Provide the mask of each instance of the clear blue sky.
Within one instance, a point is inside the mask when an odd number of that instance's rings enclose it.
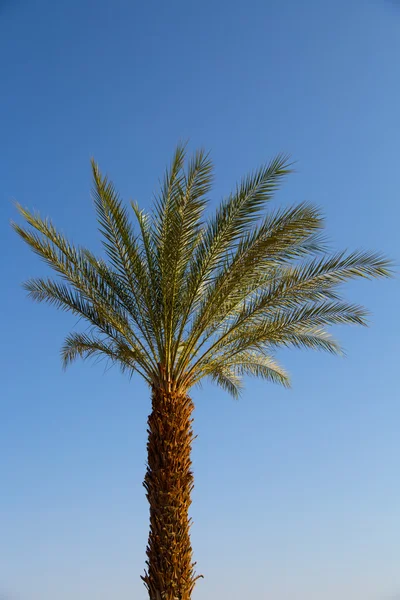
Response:
[[[379,248],[399,262],[400,178],[400,6],[386,0],[320,0],[180,1],[84,0],[4,0],[0,2],[0,211],[1,276],[0,529],[0,594],[7,600],[144,600],[147,594],[138,576],[143,572],[148,510],[141,484],[145,466],[145,424],[149,406],[148,392],[140,380],[127,381],[116,371],[79,363],[63,374],[58,352],[64,337],[75,324],[74,317],[28,302],[19,282],[47,270],[12,232],[8,221],[15,216],[12,199],[49,215],[75,241],[99,247],[90,193],[89,159],[93,154],[124,194],[147,206],[178,139],[190,137],[190,145],[210,148],[216,164],[215,202],[228,192],[240,176],[283,149],[298,160],[297,172],[278,196],[277,204],[308,200],[323,207],[334,246]],[[280,357],[294,377],[292,391],[250,381],[239,404],[211,386],[195,392],[197,440],[194,451],[195,484],[193,541],[199,570],[207,577],[199,582],[193,600],[264,598],[279,600],[390,600],[400,594],[400,505],[399,280],[350,285],[347,297],[365,303],[373,313],[371,328],[339,331],[349,357],[342,359],[312,353],[286,352]]]

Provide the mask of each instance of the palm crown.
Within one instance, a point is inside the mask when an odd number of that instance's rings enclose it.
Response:
[[[92,161],[94,201],[107,259],[98,258],[85,248],[72,246],[50,221],[19,206],[19,211],[31,227],[25,228],[13,223],[16,232],[62,277],[58,279],[31,279],[24,285],[34,300],[48,302],[84,318],[91,327],[85,332],[73,332],[66,339],[61,353],[66,366],[77,357],[104,355],[130,373],[138,371],[150,385],[183,393],[207,376],[235,396],[239,393],[243,375],[251,375],[288,385],[288,375],[273,357],[275,349],[281,346],[306,347],[338,352],[339,346],[326,330],[327,326],[340,323],[365,324],[366,309],[343,301],[337,288],[346,280],[358,277],[375,278],[389,275],[390,265],[382,255],[366,252],[342,253],[328,255],[322,238],[323,220],[318,209],[306,203],[265,213],[265,209],[290,168],[287,158],[280,155],[244,179],[208,220],[203,218],[213,177],[212,164],[207,154],[200,150],[186,163],[184,146],[179,146],[165,175],[153,213],[148,215],[132,202],[132,213],[136,221],[135,231],[127,208],[121,201],[111,181],[100,173],[98,166]]]

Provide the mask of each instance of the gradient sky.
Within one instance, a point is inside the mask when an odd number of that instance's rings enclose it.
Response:
[[[9,600],[145,600],[147,594],[138,576],[143,572],[148,513],[142,482],[145,466],[145,427],[149,406],[148,389],[137,379],[130,382],[115,371],[79,362],[63,374],[58,352],[64,337],[75,324],[73,317],[27,300],[19,282],[48,271],[11,231],[8,220],[15,218],[14,199],[49,216],[75,241],[99,248],[90,191],[90,155],[108,172],[125,198],[134,197],[146,208],[178,140],[190,138],[190,146],[210,149],[216,164],[215,203],[232,189],[238,178],[279,151],[289,152],[298,162],[296,171],[277,198],[277,205],[306,200],[320,205],[327,216],[327,230],[335,248],[378,248],[399,261],[400,183],[400,5],[384,0],[188,1],[76,0],[0,0],[0,210],[1,277],[0,522],[0,597]],[[193,541],[199,572],[206,574],[199,582],[193,600],[243,600],[247,598],[286,600],[390,600],[400,593],[400,503],[399,280],[351,284],[347,296],[368,306],[373,315],[370,329],[348,328],[338,332],[347,352],[346,360],[309,352],[284,352],[279,356],[294,377],[291,391],[251,380],[238,403],[211,385],[194,392],[197,441],[194,450],[195,483]]]

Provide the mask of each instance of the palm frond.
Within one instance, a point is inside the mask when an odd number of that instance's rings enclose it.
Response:
[[[146,372],[142,372],[139,366],[141,357],[137,348],[131,347],[121,341],[117,342],[108,340],[92,334],[80,333],[74,332],[67,336],[61,350],[61,354],[64,368],[66,368],[79,357],[84,360],[96,356],[105,357],[110,360],[113,364],[118,364],[123,372],[127,372],[131,373],[138,371],[150,384],[151,380]]]
[[[126,208],[122,203],[111,181],[107,177],[102,175],[97,164],[92,160],[92,168],[94,185],[93,195],[104,246],[112,266],[118,275],[128,288],[132,299],[136,306],[136,310],[140,315],[138,322],[140,327],[140,319],[150,321],[154,318],[153,301],[154,295],[153,290],[149,289],[149,273],[148,266],[143,259],[141,248],[135,235]],[[152,323],[152,329],[156,330],[159,323]],[[141,331],[149,339],[149,332]]]
[[[163,190],[157,209],[157,215],[155,223],[155,240],[162,291],[164,320],[163,325],[165,340],[165,364],[168,372],[176,355],[177,345],[174,340],[180,319],[182,292],[187,268],[200,237],[201,218],[207,202],[206,195],[210,189],[212,178],[212,164],[207,155],[201,151],[197,152],[189,163],[187,174],[183,168],[184,148],[177,149],[171,168],[165,179]]]
[[[107,305],[94,304],[83,298],[81,294],[75,292],[65,284],[58,282],[38,278],[26,281],[24,287],[31,299],[37,302],[46,302],[62,310],[69,311],[80,318],[84,319],[100,333],[106,336],[114,344],[131,348],[134,352],[137,361],[146,373],[156,369],[154,361],[145,348],[137,342],[137,338],[132,330],[126,317],[123,313],[111,310]]]
[[[244,178],[233,194],[218,208],[215,216],[204,228],[203,235],[196,249],[187,276],[187,282],[183,295],[183,312],[181,332],[182,334],[190,316],[196,309],[196,304],[203,299],[205,291],[218,272],[224,269],[227,255],[235,251],[237,245],[252,228],[260,217],[262,209],[272,198],[273,194],[278,188],[283,178],[290,173],[290,165],[286,156],[278,155],[270,162],[253,173]],[[187,357],[181,357],[181,364]],[[192,344],[189,349],[194,349]]]
[[[229,393],[234,399],[239,399],[243,386],[242,379],[236,374],[235,374],[233,369],[221,366],[214,369],[210,374],[210,379],[214,382],[225,391]]]
[[[220,263],[224,264],[226,254],[232,251],[245,234],[250,231],[260,217],[265,206],[269,202],[285,176],[290,173],[290,165],[286,156],[278,155],[272,161],[246,177],[228,199],[222,202],[214,217],[210,219],[204,228],[203,237],[196,251],[189,275],[190,284],[189,288],[195,298],[202,291],[204,282],[208,282],[212,272],[218,272]]]
[[[209,330],[213,331],[212,323],[220,324],[221,320],[230,316],[232,311],[236,312],[246,299],[276,279],[276,271],[283,264],[300,256],[321,251],[319,236],[323,221],[318,210],[310,206],[302,204],[296,207],[281,211],[266,218],[261,226],[244,236],[233,256],[227,258],[223,267],[209,286],[209,290],[203,290],[203,297],[193,324],[193,331]]]
[[[232,353],[224,352],[221,356],[217,356],[212,358],[198,370],[198,376],[195,380],[196,383],[204,377],[212,375],[215,372],[219,373],[222,369],[226,369],[235,376],[239,378],[246,376],[260,377],[260,378],[289,387],[290,383],[289,375],[287,373],[273,357],[260,350],[246,350]]]

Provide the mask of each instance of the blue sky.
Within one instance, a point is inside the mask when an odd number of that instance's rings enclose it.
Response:
[[[146,599],[139,576],[143,571],[148,517],[142,482],[145,465],[145,426],[149,405],[148,390],[139,380],[127,381],[116,371],[79,363],[63,374],[58,350],[75,321],[71,316],[28,302],[19,282],[47,270],[12,233],[8,221],[15,216],[14,199],[49,216],[75,241],[99,248],[90,193],[89,157],[93,156],[112,177],[123,195],[149,207],[159,179],[179,138],[211,150],[216,166],[215,204],[241,176],[282,149],[298,160],[297,170],[277,198],[278,205],[305,200],[321,205],[327,217],[327,230],[335,248],[378,248],[399,261],[400,6],[385,0],[322,0],[172,2],[5,0],[0,3],[1,94],[0,229],[2,285],[0,308],[2,317],[0,427],[0,593],[8,600]],[[398,361],[400,345],[399,280],[348,285],[348,298],[364,302],[373,313],[371,328],[338,331],[348,354],[346,360],[313,353],[284,352],[281,359],[293,375],[292,391],[251,381],[238,404],[210,385],[195,393],[196,409],[195,477],[193,541],[199,572],[204,573],[193,600],[268,598],[279,600],[389,600],[400,593],[400,522]]]

